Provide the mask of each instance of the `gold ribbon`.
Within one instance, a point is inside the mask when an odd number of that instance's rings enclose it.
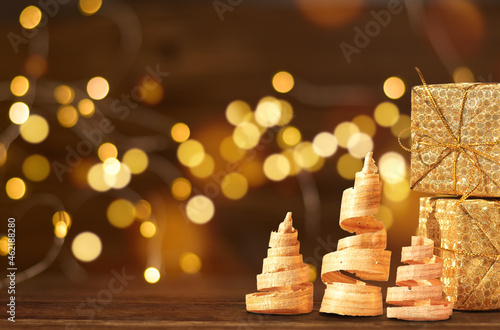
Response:
[[[449,252],[451,253],[465,255],[472,257],[494,258],[496,259],[496,258],[500,257],[500,254],[496,255],[486,255],[474,253],[466,251],[458,251],[444,248],[435,246],[434,249],[441,251]]]
[[[455,135],[450,125],[444,116],[435,99],[431,93],[420,70],[415,68],[423,84],[424,90],[432,105],[432,109],[437,113],[448,134],[452,138],[453,142],[444,142],[440,141],[425,131],[419,128],[409,127],[402,131],[398,137],[398,142],[403,149],[410,152],[422,153],[429,150],[443,147],[450,150],[447,154],[437,161],[434,166],[425,173],[414,184],[411,189],[430,172],[436,168],[438,164],[452,152],[454,153],[453,172],[453,189],[458,196],[457,187],[457,161],[462,152],[473,165],[475,169],[480,175],[480,180],[474,185],[474,173],[470,170],[468,180],[468,188],[457,203],[459,204],[473,194],[483,180],[485,175],[498,185],[495,181],[484,172],[479,164],[478,157],[479,155],[499,165],[500,167],[500,162],[493,157],[481,151],[474,148],[480,146],[495,146],[500,144],[500,140],[482,142],[464,143],[461,136],[463,123],[463,114],[469,90],[480,85],[488,85],[485,83],[479,83],[468,86],[465,91],[462,100],[459,119],[458,131]],[[415,148],[408,148],[404,146],[401,141],[401,135],[409,130],[417,131],[428,137],[436,143],[427,143],[425,142],[419,143],[427,147],[421,149]],[[468,150],[472,154],[467,153]]]

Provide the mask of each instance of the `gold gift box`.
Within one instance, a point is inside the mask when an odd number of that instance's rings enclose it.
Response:
[[[434,240],[435,248],[435,253],[444,259],[442,282],[446,298],[454,303],[454,308],[461,310],[487,310],[500,309],[500,200],[488,199],[468,199],[457,205],[458,198],[425,197],[420,199],[419,234]]]
[[[411,121],[412,143],[410,187],[414,190],[427,193],[489,197],[500,197],[500,84],[464,83],[449,84],[423,85],[412,87]]]

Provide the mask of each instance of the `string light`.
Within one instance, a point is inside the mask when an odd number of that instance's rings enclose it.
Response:
[[[16,76],[11,82],[10,89],[12,94],[18,97],[20,97],[26,94],[29,88],[29,81],[26,77],[22,76]]]
[[[252,123],[246,122],[242,122],[244,123],[238,125],[235,129],[233,133],[233,140],[236,146],[242,149],[248,150],[254,148],[259,142],[261,135],[258,127]]]
[[[182,178],[177,178],[173,181],[171,189],[172,196],[176,199],[182,201],[188,198],[191,193],[191,189],[192,187],[190,181],[185,178],[180,177]]]
[[[173,125],[171,131],[171,135],[173,140],[179,143],[181,143],[187,140],[190,136],[190,131],[189,127],[184,123],[180,122]]]
[[[146,281],[147,282],[153,284],[158,282],[160,278],[160,273],[158,269],[154,267],[149,267],[145,270],[144,275],[144,277]]]
[[[104,192],[112,188],[111,187],[111,186],[106,183],[105,178],[105,173],[104,168],[102,163],[100,163],[92,166],[89,170],[87,174],[87,181],[90,187],[96,191],[100,192]]]
[[[359,133],[359,129],[356,125],[351,122],[343,122],[339,124],[338,124],[335,129],[334,131],[334,135],[337,140],[338,145],[342,147],[347,148],[349,138],[356,133]]]
[[[219,146],[219,152],[223,159],[230,162],[235,162],[241,160],[245,154],[245,150],[244,150],[236,145],[232,137],[233,136],[229,136],[224,138],[221,142]]]
[[[22,198],[25,194],[26,190],[26,186],[24,182],[21,178],[15,177],[13,177],[6,182],[6,192],[9,198],[16,200]]]
[[[348,141],[347,147],[348,151],[353,157],[360,158],[364,158],[367,153],[373,151],[373,146],[374,146],[372,138],[368,134],[362,133],[356,133],[350,137]]]
[[[10,252],[11,248],[9,248],[9,238],[6,236],[1,236],[0,239],[0,254],[1,256],[5,256]]]
[[[9,117],[11,121],[15,124],[19,125],[23,124],[28,120],[30,113],[29,107],[23,102],[14,102],[10,108],[9,113]]]
[[[337,139],[334,135],[328,132],[322,132],[317,134],[313,140],[313,148],[316,154],[322,157],[329,157],[333,155],[336,151],[338,147]]]
[[[369,116],[365,115],[357,115],[352,121],[352,123],[356,125],[359,129],[359,131],[367,134],[371,137],[375,137],[374,136],[376,132],[376,124],[373,119]]]
[[[276,99],[272,97],[265,97],[258,102],[255,112],[255,119],[260,126],[265,127],[271,127],[275,125],[279,122],[281,115],[281,106],[280,102]]]
[[[215,208],[213,203],[210,199],[202,195],[198,195],[193,197],[187,202],[186,209],[186,214],[190,220],[194,223],[199,224],[204,224],[211,220],[215,212]]]
[[[399,109],[394,103],[390,102],[382,102],[375,108],[374,115],[375,121],[381,126],[385,127],[389,127],[393,125],[398,121],[399,117]]]
[[[64,127],[69,128],[74,126],[78,121],[78,113],[76,109],[71,105],[68,105],[64,106],[60,106],[57,112],[57,117],[58,121],[62,127]]]
[[[248,189],[248,184],[247,180],[244,176],[239,173],[229,173],[222,179],[221,184],[221,189],[223,194],[228,198],[233,200],[237,200],[242,198],[247,193]]]
[[[252,111],[249,105],[245,101],[237,100],[232,102],[227,106],[225,114],[228,122],[233,125],[236,126],[244,122],[248,115]]]
[[[474,75],[470,69],[464,66],[460,66],[453,71],[453,79],[455,83],[468,82],[474,82],[475,80]]]
[[[388,152],[382,155],[378,163],[379,167],[379,172],[383,180],[388,183],[393,184],[398,183],[402,181],[406,181],[406,162],[403,156],[396,152]]]
[[[114,144],[107,142],[109,143],[103,143],[98,149],[98,156],[101,161],[106,161],[106,159],[111,158],[117,158],[118,154],[117,148]]]
[[[202,264],[200,259],[199,256],[194,253],[190,252],[184,252],[179,258],[179,264],[183,272],[187,273],[188,274],[195,274],[199,272]]]
[[[296,145],[301,141],[302,137],[301,133],[296,127],[292,126],[288,126],[281,129],[278,134],[278,144],[284,149],[290,147],[292,147]]]
[[[356,158],[349,154],[344,154],[338,159],[337,166],[337,171],[341,177],[347,180],[351,180],[355,178],[355,174],[361,170],[363,165],[363,160]]]
[[[405,85],[401,78],[397,77],[390,77],[384,82],[383,87],[383,89],[386,96],[392,99],[398,99],[402,97],[404,95],[405,91]]]
[[[319,160],[320,157],[318,155],[314,150],[314,148],[311,142],[302,142],[295,147],[293,155],[296,164],[305,169],[309,169],[315,166]]]
[[[82,14],[89,16],[90,15],[94,14],[99,10],[102,5],[102,0],[79,0],[79,8]]]
[[[376,217],[383,222],[386,227],[386,229],[390,229],[392,227],[393,223],[393,215],[392,211],[388,206],[384,205],[379,205],[379,211]]]
[[[272,81],[273,88],[278,92],[281,93],[288,93],[294,86],[294,80],[293,76],[289,73],[285,71],[280,71],[273,76]]]
[[[50,166],[49,162],[45,156],[37,154],[34,154],[27,157],[24,161],[22,165],[22,171],[25,177],[34,182],[39,182],[45,180],[48,176],[50,172]]]
[[[193,167],[190,167],[190,172],[195,176],[199,178],[206,178],[210,176],[214,171],[215,167],[215,163],[213,157],[208,154],[205,154],[204,157],[203,161],[198,165]]]
[[[285,156],[281,154],[275,154],[268,156],[264,162],[263,168],[265,176],[269,179],[273,181],[280,181],[286,178],[290,173],[291,168],[289,160]]]
[[[134,148],[125,152],[123,159],[123,163],[128,166],[129,169],[132,174],[139,174],[145,171],[148,167],[149,161],[147,154],[142,150],[138,148]]]
[[[95,100],[100,100],[104,98],[108,94],[109,90],[109,85],[107,81],[107,80],[102,77],[95,77],[91,79],[90,79],[88,83],[87,84],[87,92],[90,97]]]
[[[194,167],[200,164],[203,160],[205,156],[204,146],[199,142],[195,140],[191,139],[184,142],[180,144],[177,150],[177,156],[181,164],[182,164],[188,167]]]
[[[59,103],[63,105],[66,105],[71,103],[74,99],[75,95],[74,90],[70,87],[66,85],[58,85],[54,90],[54,99]]]
[[[411,117],[405,114],[401,114],[403,115],[399,115],[398,121],[393,125],[390,127],[392,134],[396,137],[400,136],[401,133],[401,139],[402,138],[409,138],[411,134],[410,130],[406,130],[402,135],[401,132],[411,126]]]
[[[135,216],[135,210],[134,206],[130,201],[123,199],[117,199],[110,204],[107,209],[107,216],[108,220],[114,227],[121,228],[125,228],[129,226],[133,223]]]
[[[38,115],[30,115],[26,121],[20,127],[20,133],[22,138],[26,141],[30,143],[36,144],[40,143],[46,139],[49,133],[49,127],[48,123],[46,119]]]
[[[144,200],[140,200],[134,204],[135,210],[135,214],[138,219],[143,220],[149,219],[151,215],[152,209],[151,210],[151,205],[148,201]]]
[[[145,221],[141,223],[140,228],[140,232],[142,236],[146,238],[150,238],[154,236],[156,233],[156,228],[155,224],[150,221]]]
[[[32,5],[27,7],[21,12],[20,16],[19,21],[23,28],[28,29],[32,29],[36,27],[40,22],[42,17],[42,13],[38,7]]]
[[[79,234],[73,239],[71,247],[72,252],[75,258],[83,262],[89,262],[93,261],[98,258],[102,251],[102,243],[99,237],[95,234],[87,231]]]
[[[279,120],[277,124],[279,126],[283,126],[289,124],[289,122],[293,119],[294,113],[292,105],[288,102],[284,100],[279,100],[280,105],[281,109],[281,115]]]
[[[83,117],[88,118],[92,117],[95,111],[95,106],[92,100],[85,98],[78,102],[78,109],[80,113]]]

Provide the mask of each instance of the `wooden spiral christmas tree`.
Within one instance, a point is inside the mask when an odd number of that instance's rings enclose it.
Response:
[[[297,239],[298,231],[292,227],[292,213],[288,212],[284,221],[280,224],[277,232],[272,232],[269,244],[268,255],[263,262],[263,269],[262,274],[257,275],[257,289],[262,292],[251,293],[246,295],[246,307],[248,312],[271,314],[301,314],[311,312],[313,307],[313,284],[309,282],[309,266],[303,262],[302,255],[299,254],[300,244]]]
[[[337,250],[324,256],[323,261],[321,279],[327,286],[321,306],[320,312],[354,316],[374,316],[383,314],[381,288],[367,284],[343,274],[339,271],[344,270],[366,280],[387,281],[389,273],[391,252],[386,250],[386,230],[384,225],[373,216],[378,210],[380,202],[381,186],[375,163],[370,152],[365,158],[364,166],[361,172],[356,173],[354,187],[344,191],[341,204],[340,223],[341,228],[357,235],[344,238],[339,240]]]
[[[388,288],[386,301],[390,304],[403,306],[405,307],[391,307],[387,308],[387,317],[407,320],[422,321],[431,321],[448,319],[451,316],[453,307],[451,302],[442,299],[443,290],[441,281],[438,278],[442,276],[443,260],[433,254],[434,244],[432,240],[419,236],[412,236],[411,247],[403,247],[402,252],[401,261],[410,265],[398,267],[396,283],[399,287],[392,287]]]

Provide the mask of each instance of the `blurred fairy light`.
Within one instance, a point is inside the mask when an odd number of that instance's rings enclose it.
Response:
[[[0,239],[0,256],[5,256],[10,252],[9,245],[9,238],[6,236],[1,236]]]
[[[158,269],[154,267],[148,267],[144,272],[144,277],[146,281],[147,282],[151,284],[157,283],[159,281],[160,277],[160,273]]]
[[[382,221],[386,227],[386,229],[390,229],[392,227],[393,221],[393,214],[391,208],[381,204],[379,207],[378,215],[377,213],[376,218]]]
[[[189,199],[186,206],[186,214],[189,219],[194,223],[199,224],[204,224],[211,220],[214,215],[215,211],[215,207],[213,203],[210,199],[205,196],[201,195],[197,195]]]
[[[404,95],[406,87],[402,79],[398,77],[393,76],[386,79],[383,85],[383,89],[386,96],[392,99],[398,99],[402,97]]]
[[[103,167],[105,174],[111,175],[115,175],[120,171],[121,165],[119,161],[115,158],[107,158],[103,163]]]
[[[11,82],[10,87],[11,93],[16,96],[19,97],[24,96],[27,92],[29,88],[29,81],[26,77],[22,76],[16,76]]]
[[[180,122],[175,124],[174,124],[171,129],[171,136],[173,140],[179,143],[185,142],[185,141],[189,139],[190,135],[190,131],[189,126],[184,123]]]
[[[125,228],[129,226],[133,223],[135,216],[135,208],[133,204],[129,201],[125,199],[116,199],[108,206],[107,211],[107,216],[108,220],[114,227],[121,228]]]
[[[367,134],[371,137],[375,137],[374,136],[376,132],[376,124],[373,119],[369,116],[365,115],[357,115],[352,121],[352,123],[356,125],[358,127],[359,131]]]
[[[233,140],[236,145],[240,148],[246,150],[254,148],[259,142],[261,135],[259,128],[255,124],[247,122],[243,122],[236,127],[233,132]]]
[[[95,111],[95,106],[92,100],[85,98],[78,102],[78,109],[80,113],[83,117],[88,118],[92,117]]]
[[[301,167],[295,162],[294,157],[294,150],[293,149],[289,149],[282,151],[280,155],[286,158],[288,162],[289,166],[289,171],[288,175],[290,176],[294,176],[300,172],[301,171]],[[274,181],[278,181],[280,180],[276,180]]]
[[[348,151],[352,156],[356,158],[360,158],[360,159],[365,157],[367,153],[373,151],[374,144],[372,138],[368,134],[362,133],[356,133],[350,137],[348,141],[347,147]]]
[[[63,105],[65,105],[69,104],[74,100],[75,94],[74,90],[70,87],[66,85],[58,85],[54,90],[54,99],[59,103]]]
[[[26,141],[30,143],[36,144],[41,142],[46,139],[49,133],[49,126],[47,120],[41,116],[37,115],[30,115],[26,121],[20,127],[20,133],[22,138]]]
[[[81,13],[84,15],[90,16],[98,11],[102,5],[102,0],[79,0],[79,4],[78,5]]]
[[[23,102],[14,102],[10,108],[9,113],[9,117],[11,121],[15,124],[20,125],[24,123],[28,120],[30,113],[29,107]]]
[[[246,177],[239,173],[229,173],[222,179],[221,184],[221,188],[223,195],[230,199],[235,200],[240,199],[245,196],[248,190],[248,183]]]
[[[141,220],[146,220],[150,218],[152,210],[151,205],[148,201],[144,200],[139,200],[134,204],[136,217]]]
[[[95,234],[89,231],[80,233],[73,239],[71,247],[72,252],[75,258],[83,262],[89,262],[93,261],[98,258],[102,251],[102,243],[100,238]]]
[[[42,17],[42,13],[38,7],[32,5],[27,7],[21,12],[19,19],[19,21],[22,27],[26,29],[32,29],[36,27],[40,22]]]
[[[59,238],[63,238],[66,237],[68,229],[68,228],[65,222],[61,221],[59,221],[54,227],[54,235]]]
[[[78,122],[78,118],[79,119],[77,110],[71,105],[60,106],[56,114],[59,124],[63,127],[69,128],[74,126]]]
[[[308,263],[309,269],[309,282],[314,283],[317,277],[317,268],[313,265]]]
[[[264,173],[263,166],[262,162],[257,158],[256,158],[251,161],[248,161],[241,163],[241,174],[245,176],[248,182],[248,186],[254,188],[260,187],[262,185],[267,181]]]
[[[25,177],[32,181],[37,182],[42,181],[47,178],[50,172],[50,164],[46,157],[38,154],[34,154],[27,157],[23,162],[22,167],[22,171]]]
[[[103,143],[98,149],[98,156],[99,158],[103,163],[106,159],[111,158],[117,158],[118,154],[117,148],[114,144],[107,142],[108,143]]]
[[[6,182],[6,187],[5,185],[6,192],[9,198],[16,200],[22,198],[25,194],[26,190],[26,186],[24,181],[20,178],[16,177],[13,177]]]
[[[107,80],[102,77],[95,77],[91,79],[90,79],[88,83],[87,84],[87,92],[90,97],[95,100],[100,100],[104,98],[108,94],[109,90],[109,85],[107,81]]]
[[[179,264],[182,271],[188,274],[195,274],[199,272],[201,268],[202,265],[200,257],[194,253],[190,252],[184,252],[179,258]]]
[[[185,178],[181,177],[175,179],[172,184],[171,189],[172,196],[176,199],[180,201],[182,201],[186,199],[190,196],[192,188],[190,181]]]
[[[363,163],[362,159],[356,158],[349,154],[344,154],[338,159],[337,166],[337,171],[341,177],[347,180],[351,180],[355,178],[355,174],[362,169]]]
[[[399,202],[404,200],[409,196],[410,190],[408,183],[405,179],[396,183],[388,184],[383,185],[383,193],[384,197],[394,202]]]
[[[398,120],[395,124],[390,127],[391,131],[394,136],[397,137],[401,134],[401,136],[401,138],[409,138],[411,134],[409,129],[403,133],[402,134],[401,133],[402,131],[411,126],[411,117],[405,114],[401,114]]]
[[[148,76],[142,78],[140,83],[137,87],[141,90],[141,99],[143,104],[151,106],[160,103],[164,96],[164,88],[162,84],[158,83],[158,81],[148,75]]]
[[[394,103],[390,102],[382,102],[375,108],[374,113],[374,117],[376,122],[381,126],[385,127],[389,127],[393,125],[398,121],[399,117],[399,109]]]
[[[98,164],[93,165],[89,170],[87,174],[87,181],[90,187],[94,190],[100,192],[104,192],[112,188],[108,185],[105,180],[105,175],[104,168],[102,163],[98,163]]]
[[[234,141],[232,137],[233,136],[226,136],[221,142],[219,146],[219,152],[223,159],[229,162],[235,162],[241,160],[245,154],[245,150],[242,149],[237,146]]]
[[[204,148],[202,144],[196,140],[190,139],[180,144],[177,150],[177,156],[181,164],[185,165],[187,167],[194,167],[200,164],[203,160],[205,156],[205,152]]]
[[[378,162],[380,175],[384,181],[390,184],[398,183],[402,181],[406,181],[406,173],[407,169],[406,166],[406,162],[403,156],[396,152],[388,152],[383,154]]]
[[[313,140],[312,145],[313,143],[313,148],[316,154],[322,157],[329,157],[333,155],[336,151],[338,147],[337,141],[336,137],[332,134],[328,132],[321,132],[316,135]]]
[[[288,102],[284,100],[279,100],[279,101],[281,108],[281,115],[277,125],[282,126],[287,125],[293,118],[294,114],[292,105]]]
[[[296,127],[292,126],[287,126],[285,127],[284,127],[279,131],[277,139],[278,143],[282,149],[284,149],[295,146],[296,145],[300,142],[301,142],[302,137],[301,133]]]
[[[320,157],[314,150],[313,146],[311,142],[302,142],[296,146],[294,150],[293,157],[295,162],[302,168],[308,170],[313,168],[319,161]]]
[[[284,155],[280,154],[273,154],[268,156],[264,162],[263,168],[265,176],[269,179],[273,181],[280,181],[285,179],[290,173],[291,167],[290,162]]]
[[[52,217],[52,222],[55,227],[59,222],[64,222],[65,224],[68,228],[70,227],[72,223],[71,216],[65,211],[56,211]]]
[[[146,238],[150,238],[154,236],[156,233],[156,227],[154,223],[150,221],[145,221],[141,223],[140,228],[140,232],[142,236]]]
[[[278,92],[281,93],[288,93],[294,86],[294,80],[293,76],[289,73],[285,71],[280,71],[273,76],[272,81],[273,88]]]
[[[225,113],[227,121],[232,125],[236,126],[244,122],[247,117],[252,111],[250,107],[246,102],[239,100],[235,100],[228,105]]]
[[[255,119],[258,124],[263,127],[271,127],[277,125],[281,117],[281,106],[280,102],[276,98],[267,96],[261,99],[258,103],[255,112]]]
[[[362,13],[365,5],[369,5],[364,0],[336,1],[312,0],[295,0],[296,5],[303,16],[311,23],[320,27],[321,28],[332,29],[340,27],[352,21]]]
[[[132,174],[128,166],[124,163],[120,163],[119,169],[117,173],[115,174],[110,174],[105,172],[107,171],[104,171],[104,180],[108,186],[114,189],[121,189],[125,187],[130,183]]]
[[[318,161],[311,167],[307,169],[306,170],[310,172],[316,172],[322,169],[325,163],[325,159],[322,157],[318,157]]]
[[[139,174],[145,171],[148,167],[149,161],[147,154],[142,150],[138,148],[133,148],[127,151],[126,151],[123,157],[122,161],[129,169],[132,174]]]
[[[206,153],[203,159],[203,160],[199,165],[192,167],[189,168],[190,172],[195,176],[199,178],[206,178],[210,176],[214,171],[215,167],[215,162],[213,158],[213,157]]]
[[[338,124],[334,130],[334,135],[337,140],[338,145],[344,148],[347,148],[349,138],[354,134],[359,132],[359,128],[354,124],[351,122],[343,122],[339,124]]]
[[[453,71],[453,79],[455,83],[468,82],[475,82],[475,78],[474,75],[470,69],[464,66],[460,66]]]

